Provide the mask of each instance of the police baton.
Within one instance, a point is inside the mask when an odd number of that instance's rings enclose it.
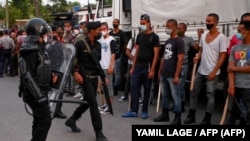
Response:
[[[57,102],[70,103],[83,104],[89,104],[87,103],[89,102],[85,101],[80,100],[82,101],[78,100],[59,100],[49,99],[49,102]]]

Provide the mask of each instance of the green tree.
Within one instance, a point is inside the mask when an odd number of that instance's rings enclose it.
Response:
[[[0,6],[0,19],[5,19],[5,7]]]
[[[9,21],[10,25],[14,25],[16,21],[16,19],[22,19],[23,13],[21,10],[22,9],[19,9],[13,6],[10,6],[9,9],[9,14],[10,16]]]
[[[21,19],[25,19],[29,18],[31,14],[29,13],[31,13],[34,6],[33,5],[32,0],[12,0],[12,2],[10,2],[10,7],[15,9],[19,9],[19,10],[15,12],[16,11],[12,12],[12,14],[16,14],[20,16],[20,17],[17,18]],[[17,13],[20,12],[20,14]]]
[[[51,13],[56,13],[67,12],[71,10],[68,8],[67,1],[65,0],[50,0],[51,4],[52,2],[52,5],[51,9],[52,7],[51,11],[52,9]]]
[[[9,0],[9,24],[10,26],[15,24],[17,18],[18,19],[29,19],[38,15],[38,16],[43,18],[47,21],[50,22],[51,20],[49,15],[53,14],[58,13],[72,12],[74,6],[81,6],[79,2],[77,2],[77,0],[74,2],[68,2],[65,0],[48,0],[51,4],[42,5],[42,0]],[[5,6],[0,5],[0,19],[6,20],[6,11]]]
[[[104,0],[104,5],[112,5],[112,0]]]

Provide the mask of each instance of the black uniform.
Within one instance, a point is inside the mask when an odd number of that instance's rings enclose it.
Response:
[[[23,94],[24,101],[29,105],[32,110],[33,116],[32,136],[32,141],[45,141],[50,127],[51,125],[51,115],[49,106],[47,102],[46,102],[39,104],[36,99],[31,93],[27,87],[26,86],[22,86],[24,87]],[[37,79],[37,73],[36,75],[37,66],[40,64],[38,55],[37,51],[31,51],[29,52],[21,53],[21,57],[26,61],[27,67],[31,73],[32,78]],[[45,96],[47,96],[49,88],[50,87],[46,87],[40,86],[41,93]],[[43,47],[43,45],[39,45],[40,51],[41,53],[45,54],[44,50],[42,49]]]
[[[74,72],[78,71],[78,72],[83,78],[82,91],[83,89],[84,95],[84,99],[89,103],[87,104],[81,104],[74,112],[70,118],[66,120],[65,125],[71,128],[73,132],[80,132],[80,130],[76,125],[76,120],[80,118],[83,113],[89,108],[90,108],[90,113],[93,127],[95,131],[96,135],[96,141],[107,141],[107,138],[103,135],[102,130],[102,121],[100,113],[98,109],[98,104],[96,98],[98,82],[98,76],[99,74],[101,78],[105,80],[105,75],[102,73],[99,62],[101,58],[101,44],[97,41],[101,36],[100,30],[99,29],[101,25],[102,24],[98,21],[96,22],[90,22],[87,24],[88,34],[89,34],[84,40],[80,40],[75,43],[76,53],[75,69]],[[95,36],[95,40],[93,41],[92,42],[89,38],[90,34]]]
[[[32,133],[32,137],[31,141],[46,141],[47,135],[51,126],[51,122],[52,120],[50,110],[48,103],[48,91],[50,90],[51,78],[51,68],[50,59],[48,54],[45,48],[45,43],[38,40],[46,36],[43,36],[50,31],[50,27],[46,23],[45,21],[39,18],[32,18],[26,25],[26,29],[27,35],[26,39],[24,43],[20,49],[20,55],[18,63],[20,70],[20,95],[18,96],[23,96],[23,100],[27,103],[32,110],[33,120]]]
[[[84,80],[82,87],[84,92],[84,99],[90,104],[83,104],[78,107],[75,111],[73,115],[76,120],[80,118],[83,113],[89,108],[90,108],[91,117],[93,126],[95,131],[99,131],[102,130],[102,122],[100,114],[98,108],[98,104],[96,98],[97,91],[98,79],[99,72],[96,66],[94,61],[91,58],[90,54],[87,49],[83,41],[79,41],[75,44],[76,50],[76,57],[79,67],[79,72],[82,76]],[[88,43],[91,50],[91,54],[94,55],[99,61],[101,58],[101,44],[97,41],[96,40],[92,46],[87,36],[85,39],[87,43]]]

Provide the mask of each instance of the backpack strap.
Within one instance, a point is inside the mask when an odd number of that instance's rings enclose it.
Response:
[[[88,52],[90,53],[91,52],[90,48],[85,39],[82,39],[82,40],[84,43]]]

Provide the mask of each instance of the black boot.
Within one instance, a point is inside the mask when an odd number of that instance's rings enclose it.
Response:
[[[205,115],[205,116],[201,123],[199,124],[202,125],[211,125],[211,113],[206,112]]]
[[[55,111],[55,116],[53,117],[57,118],[66,119],[67,117],[64,113],[63,114],[61,110],[62,106],[62,102],[59,102],[57,106],[56,113]],[[62,99],[63,95],[61,95],[60,94],[59,99]]]
[[[57,118],[66,119],[67,117],[65,114],[60,111],[59,111],[55,113],[55,118]]]
[[[196,110],[194,110],[190,109],[189,112],[189,114],[188,114],[186,119],[184,120],[184,124],[190,124],[194,122],[195,122],[195,116]]]
[[[174,120],[169,124],[172,125],[181,125],[181,113],[175,113],[175,117]]]
[[[60,112],[56,112],[55,117],[56,118],[66,119],[67,117],[63,112],[59,111]]]
[[[103,135],[102,131],[96,131],[96,141],[108,141],[107,138]]]
[[[72,132],[81,132],[80,127],[79,129],[76,125],[76,121],[77,119],[74,115],[74,113],[71,117],[66,120],[65,125],[71,128],[72,130]]]
[[[162,113],[160,114],[162,115],[157,116],[159,117],[154,118],[154,122],[160,122],[169,121],[169,113],[168,109],[163,109]]]

